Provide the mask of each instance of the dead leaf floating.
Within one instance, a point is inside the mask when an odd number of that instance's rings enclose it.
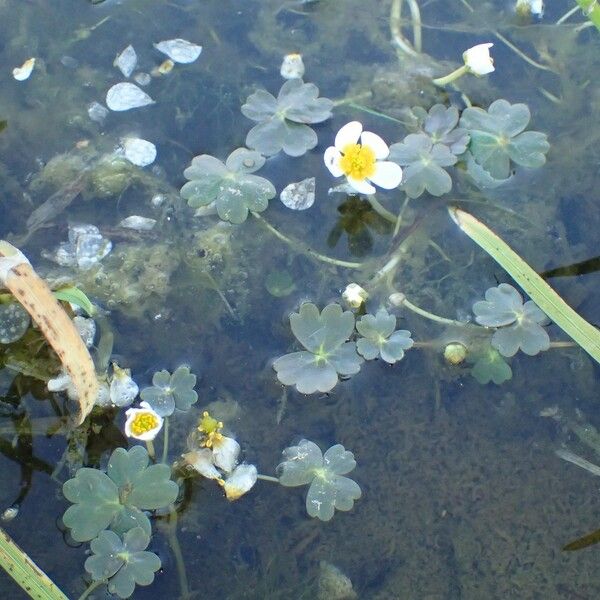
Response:
[[[109,109],[113,111],[124,111],[135,108],[142,107],[147,105],[154,104],[154,100],[136,85],[128,82],[122,82],[111,87],[107,93],[106,100],[106,104]]]
[[[56,299],[48,286],[36,273],[23,253],[6,241],[0,241],[0,284],[7,288],[29,314],[58,356],[75,389],[79,404],[79,412],[77,416],[77,424],[81,424],[94,405],[98,391],[98,383],[93,362],[90,355],[75,326],[65,311]]]
[[[113,66],[117,67],[125,77],[130,77],[137,64],[137,55],[132,45],[129,45],[116,57],[113,63]]]
[[[200,55],[202,51],[202,47],[180,38],[175,39],[162,41],[154,44],[154,47],[162,53],[168,56],[173,61],[176,63],[187,64],[194,62]]]
[[[18,81],[22,81],[27,80],[30,76],[34,68],[36,59],[32,57],[25,61],[21,67],[14,68],[12,72],[14,78]]]

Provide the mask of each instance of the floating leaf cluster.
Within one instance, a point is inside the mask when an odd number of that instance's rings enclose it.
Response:
[[[187,366],[180,366],[171,374],[166,370],[162,370],[154,374],[152,381],[152,386],[143,389],[140,394],[141,399],[146,402],[156,413],[162,417],[168,417],[177,409],[182,411],[186,411],[197,401],[198,397],[197,393],[194,389],[197,379]]]

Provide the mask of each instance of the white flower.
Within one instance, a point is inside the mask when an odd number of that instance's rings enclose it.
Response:
[[[372,194],[376,191],[372,183],[385,189],[393,189],[400,185],[402,178],[402,168],[394,162],[384,160],[389,154],[389,148],[382,138],[372,132],[364,131],[361,122],[353,121],[342,127],[337,134],[335,140],[335,145],[326,149],[324,156],[325,164],[334,177],[346,176],[348,182],[357,193]]]
[[[358,309],[368,298],[368,292],[359,285],[355,283],[349,283],[342,294],[342,299],[352,308]]]
[[[300,53],[292,53],[284,56],[280,71],[281,76],[286,79],[291,79],[302,78],[305,72],[305,67]]]
[[[478,76],[482,76],[490,73],[495,70],[494,63],[489,50],[494,45],[491,43],[485,43],[483,44],[479,44],[467,50],[463,54],[463,59],[468,70],[471,73]]]
[[[212,451],[210,448],[203,448],[185,453],[183,457],[186,463],[202,476],[209,479],[220,479],[221,475],[214,465],[214,459]]]
[[[257,470],[254,465],[246,464],[241,464],[224,480],[220,481],[228,500],[233,501],[238,499],[252,488],[255,484],[257,480]]]
[[[159,414],[155,412],[147,402],[140,402],[140,408],[131,408],[126,411],[127,419],[125,425],[125,433],[128,437],[132,437],[144,441],[150,441],[154,439],[162,427],[163,423],[163,419]]]

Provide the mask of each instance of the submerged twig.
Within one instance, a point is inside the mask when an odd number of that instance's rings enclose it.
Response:
[[[600,476],[600,467],[583,458],[568,450],[564,449],[559,449],[555,451],[556,455],[565,460],[580,467],[597,476]]]
[[[393,43],[402,51],[411,56],[417,57],[421,50],[421,22],[420,11],[416,0],[406,0],[409,5],[412,15],[414,46],[403,36],[401,28],[402,26],[401,13],[403,0],[393,0],[392,3],[389,22],[390,22],[390,30]]]

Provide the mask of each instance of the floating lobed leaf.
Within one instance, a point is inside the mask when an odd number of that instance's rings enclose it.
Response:
[[[548,334],[541,324],[547,321],[546,315],[531,301],[527,301],[524,306],[521,314],[515,323],[509,326],[498,329],[492,336],[492,346],[498,350],[503,356],[511,357],[520,349],[526,354],[533,356],[542,351],[548,350],[550,343]]]
[[[163,417],[170,416],[177,409],[183,411],[187,411],[197,400],[198,396],[194,389],[197,379],[195,375],[191,373],[189,367],[185,366],[181,366],[176,369],[172,375],[166,370],[162,370],[154,374],[152,381],[153,385],[142,390],[140,394],[141,399],[149,404],[153,410]]]
[[[435,104],[429,111],[423,122],[423,131],[430,136],[433,144],[442,144],[448,147],[451,153],[458,156],[465,152],[470,139],[467,130],[462,128],[457,128],[459,117],[459,113],[457,108],[453,106],[447,107],[441,104]]]
[[[136,527],[125,533],[122,539],[115,533],[111,531],[103,531],[92,541],[90,546],[93,554],[85,561],[85,568],[95,581],[101,581],[108,580],[108,589],[110,593],[115,594],[121,598],[128,598],[133,594],[136,585],[148,586],[154,581],[154,573],[160,569],[161,562],[158,556],[152,552],[146,551],[150,538],[148,534],[140,528]]]
[[[452,180],[449,174],[442,168],[453,165],[457,162],[457,158],[446,145],[440,143],[434,144],[429,136],[422,134],[408,134],[402,143],[391,144],[389,159],[404,167],[403,174],[402,187],[410,198],[417,198],[426,190],[434,196],[440,196],[450,191],[452,187]]]
[[[472,376],[482,385],[492,382],[497,385],[499,385],[512,378],[512,370],[510,366],[497,350],[488,343],[478,351],[469,354],[469,359],[473,364],[471,371]]]
[[[343,311],[341,306],[335,303],[327,305],[320,314],[317,307],[312,303],[302,303],[298,313],[292,313],[290,320],[291,329],[298,341],[310,352],[328,352],[339,347],[349,338],[353,331],[355,321],[354,314],[350,311]]]
[[[396,317],[388,313],[385,309],[381,307],[375,316],[370,314],[365,315],[357,322],[356,327],[362,338],[357,341],[357,351],[367,360],[376,359],[379,355],[385,361],[392,364],[402,359],[406,350],[410,349],[414,343],[410,336],[410,332],[406,330],[394,331],[396,324]]]
[[[539,132],[523,132],[530,120],[530,109],[524,104],[511,104],[502,98],[492,103],[487,111],[477,107],[470,107],[464,110],[461,116],[460,125],[468,131],[470,136],[469,148],[476,161],[495,179],[507,179],[510,174],[510,160],[522,166],[530,168],[542,166],[545,162],[545,155],[549,148],[546,135]]]
[[[247,117],[258,122],[247,135],[246,144],[268,157],[277,153],[282,149],[289,156],[300,156],[317,145],[317,134],[305,124],[322,122],[331,116],[333,102],[326,98],[318,98],[319,89],[313,84],[304,83],[301,79],[295,78],[287,81],[282,85],[277,98],[262,89],[250,95],[240,111]]]
[[[521,294],[510,284],[503,283],[495,287],[489,288],[485,293],[486,301],[478,301],[474,303],[472,309],[476,317],[477,323],[484,326],[493,327],[505,326],[515,322],[523,308],[523,300]]]
[[[265,159],[260,153],[244,148],[238,148],[231,153],[225,163],[209,155],[202,155],[194,158],[190,166],[184,171],[184,175],[189,181],[181,189],[180,194],[192,208],[197,208],[215,202],[218,215],[223,220],[238,224],[246,220],[249,211],[262,212],[267,208],[269,199],[273,198],[276,192],[274,186],[267,179],[250,174],[264,166]]]
[[[283,451],[284,461],[277,466],[280,484],[287,486],[297,486],[310,484],[306,499],[306,507],[309,515],[327,521],[333,517],[335,509],[347,511],[353,507],[353,502],[361,497],[361,490],[357,483],[350,479],[343,476],[353,470],[356,465],[353,454],[338,444],[333,446],[323,454],[317,445],[303,438],[298,445],[287,448]]]

